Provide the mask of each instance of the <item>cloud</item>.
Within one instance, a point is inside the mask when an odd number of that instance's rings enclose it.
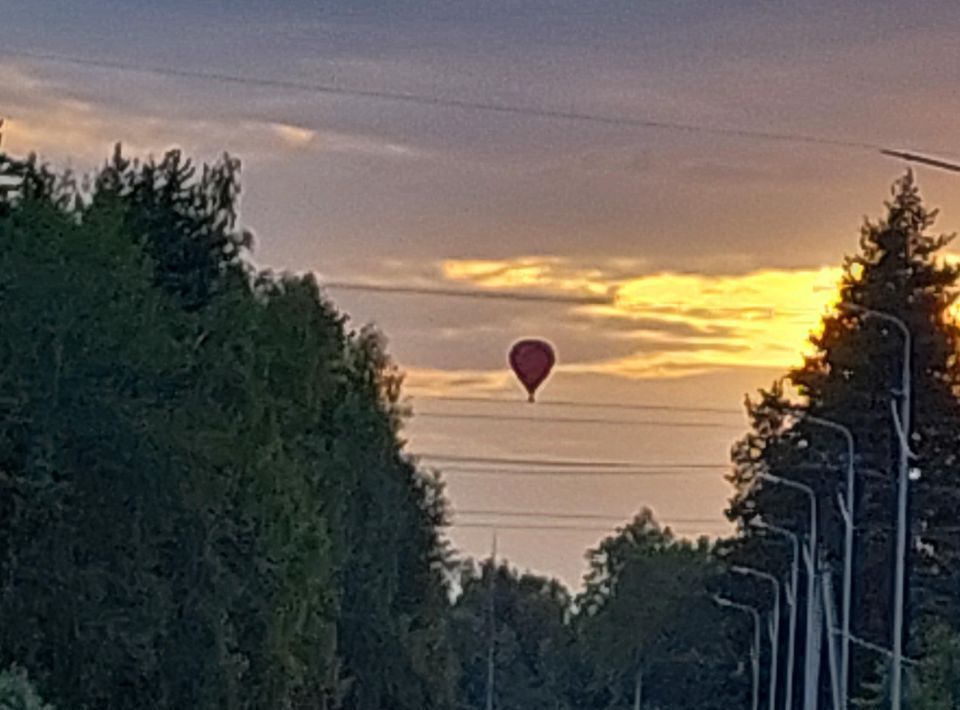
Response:
[[[297,126],[279,123],[273,123],[270,127],[277,136],[285,143],[292,147],[302,147],[311,143],[316,136],[316,131],[310,129]]]
[[[395,337],[395,355],[411,373],[410,386],[415,389],[479,394],[509,391],[512,382],[503,356],[513,339],[530,336],[546,337],[556,345],[559,355],[558,373],[577,379],[592,375],[631,380],[669,380],[736,370],[780,370],[799,365],[812,348],[809,339],[838,297],[839,268],[760,269],[716,275],[649,270],[643,260],[610,258],[587,262],[549,255],[496,259],[467,259],[420,263],[391,260],[372,269],[370,278],[377,282],[430,287],[479,289],[548,295],[597,296],[609,298],[609,305],[576,305],[446,299],[420,302],[359,293],[339,294],[338,302],[354,315],[368,313]],[[362,274],[352,275],[355,281],[366,281]]]
[[[594,329],[594,356],[566,362],[559,369],[572,373],[601,373],[633,378],[689,376],[732,367],[783,368],[801,364],[803,354],[810,350],[809,335],[819,326],[820,318],[836,301],[841,269],[826,267],[815,269],[766,269],[737,274],[714,275],[667,272],[626,274],[622,268],[606,269],[603,263],[584,266],[556,257],[525,257],[512,260],[466,261],[445,261],[441,268],[446,279],[481,288],[610,295],[612,304],[577,307],[569,316],[575,329]],[[625,355],[610,354],[609,342],[614,339],[631,342],[633,351]],[[552,330],[567,338],[571,323],[555,320]]]
[[[513,376],[504,370],[448,370],[444,369],[411,367],[405,369],[405,389],[417,396],[443,395],[451,392],[475,394],[490,394],[505,391],[510,385]]]
[[[497,260],[446,260],[441,263],[441,270],[445,280],[467,282],[477,286],[492,288],[534,288],[541,291],[556,292],[580,292],[584,295],[596,296],[609,294],[612,285],[609,281],[609,275],[601,269],[573,265],[568,258],[544,256]]]
[[[81,98],[73,85],[43,77],[14,63],[0,63],[0,101],[5,119],[4,148],[14,153],[35,152],[58,161],[75,161],[89,168],[103,161],[115,143],[122,142],[129,153],[156,154],[173,147],[179,147],[199,157],[214,157],[226,150],[248,161],[284,160],[290,152],[307,150],[319,154],[383,158],[388,159],[422,157],[424,153],[409,145],[388,140],[375,135],[318,129],[292,123],[218,116],[197,117],[187,114],[161,115],[146,107],[108,107],[93,95]]]
[[[374,136],[355,133],[348,133],[330,130],[320,130],[284,123],[271,123],[269,128],[285,147],[298,150],[308,149],[316,152],[384,158],[406,158],[423,157],[425,152],[408,145]]]

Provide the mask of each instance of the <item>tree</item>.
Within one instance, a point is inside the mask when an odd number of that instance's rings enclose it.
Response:
[[[890,404],[901,388],[902,336],[890,324],[859,311],[839,308],[823,320],[822,331],[811,339],[817,351],[787,376],[800,392],[800,403],[788,403],[779,382],[747,405],[753,430],[733,448],[734,471],[731,480],[736,489],[728,514],[740,524],[742,536],[727,552],[732,559],[746,558],[781,573],[785,556],[749,524],[756,517],[799,531],[806,530],[807,505],[802,495],[757,479],[760,472],[770,472],[811,485],[818,494],[827,563],[838,569],[842,555],[842,522],[834,502],[843,492],[844,449],[842,439],[791,415],[789,409],[799,406],[811,414],[843,424],[853,430],[858,454],[857,535],[853,632],[885,647],[890,645],[896,480],[898,445]],[[956,586],[960,541],[955,527],[948,524],[960,493],[953,471],[960,447],[955,433],[960,422],[958,349],[960,333],[949,311],[956,297],[959,271],[939,258],[951,237],[927,235],[937,213],[924,207],[911,173],[895,183],[885,219],[863,226],[859,253],[846,260],[839,291],[841,302],[889,314],[905,321],[913,337],[913,420],[911,444],[921,478],[912,488],[912,563],[909,596],[911,612],[957,614]],[[856,659],[853,688],[873,674],[872,659]]]
[[[153,264],[155,282],[188,310],[203,307],[246,271],[242,258],[253,242],[251,232],[236,229],[238,199],[240,192],[240,162],[226,155],[216,164],[202,166],[200,170],[178,150],[169,150],[159,162],[150,157],[143,161],[126,159],[117,143],[113,157],[96,176],[88,209],[96,210],[102,202],[120,206],[125,231],[143,247]]]
[[[344,706],[356,710],[443,708],[452,705],[456,679],[446,628],[450,558],[438,532],[446,521],[446,505],[439,482],[417,469],[403,453],[399,433],[403,411],[398,406],[401,378],[385,353],[383,339],[374,331],[366,328],[352,337],[347,349],[344,386],[331,423],[338,434],[328,453],[335,468],[337,485],[334,494],[340,506],[334,519],[340,595],[339,645],[349,686]]]
[[[235,229],[236,164],[230,160],[198,174],[174,152],[159,162],[126,162],[119,155],[92,179],[77,181],[32,159],[16,160],[0,154],[0,333],[0,642],[0,664],[20,662],[60,707],[163,708],[445,708],[451,705],[454,669],[446,632],[448,552],[438,536],[446,511],[441,488],[403,453],[400,378],[375,331],[347,332],[342,315],[321,295],[313,278],[256,274],[244,258],[246,236]]]
[[[929,620],[921,625],[917,646],[920,657],[911,660],[906,669],[906,696],[909,707],[915,710],[952,710],[960,705],[960,636],[943,621]],[[855,700],[856,707],[868,709],[888,707],[889,703],[889,665],[881,662],[877,667],[877,680],[865,684],[860,697]]]
[[[578,596],[576,626],[596,674],[594,707],[607,709],[634,707],[638,694],[649,707],[668,708],[674,707],[727,708],[741,700],[745,685],[730,682],[737,666],[737,655],[731,642],[735,637],[745,650],[749,636],[742,619],[732,618],[712,601],[710,593],[716,573],[711,557],[711,545],[704,539],[695,544],[675,539],[669,529],[660,528],[650,511],[645,509],[629,524],[587,554],[590,565],[583,592]]]
[[[941,622],[932,622],[925,625],[918,644],[921,648],[922,657],[916,669],[911,669],[913,680],[910,684],[911,690],[911,707],[917,710],[952,710],[960,705],[960,636],[947,625]]]
[[[458,692],[458,708],[481,710],[485,707],[489,648],[492,639],[495,652],[495,706],[504,710],[523,710],[530,707],[557,710],[578,707],[569,696],[572,684],[569,673],[576,649],[573,631],[569,624],[571,597],[559,582],[528,574],[519,574],[505,563],[494,566],[485,562],[479,569],[471,564],[464,565],[461,572],[461,592],[451,613],[451,631],[462,671]]]
[[[27,673],[21,668],[14,666],[0,673],[0,710],[55,710],[52,705],[45,704],[33,685],[30,681]]]

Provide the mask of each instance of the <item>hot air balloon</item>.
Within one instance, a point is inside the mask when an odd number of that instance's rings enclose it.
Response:
[[[530,402],[535,402],[535,393],[548,377],[556,361],[554,349],[548,342],[538,339],[527,339],[516,342],[509,351],[509,363],[517,377],[528,393]]]

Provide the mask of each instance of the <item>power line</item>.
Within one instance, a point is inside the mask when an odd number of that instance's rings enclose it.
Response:
[[[960,172],[960,165],[937,159],[908,152],[884,149],[879,150],[884,155],[903,160],[907,162],[912,162],[942,169],[953,172]]]
[[[389,101],[421,106],[480,111],[490,113],[631,128],[666,130],[773,142],[828,146],[880,152],[884,147],[874,143],[787,132],[778,132],[610,115],[524,106],[486,100],[467,100],[396,91],[357,89],[335,85],[284,79],[253,77],[221,72],[179,69],[162,66],[34,51],[3,49],[1,55],[60,64],[194,80],[202,80],[279,89],[341,97]]]
[[[428,297],[453,297],[479,299],[557,303],[567,303],[575,305],[600,305],[613,306],[617,305],[616,295],[604,296],[577,296],[562,294],[536,294],[486,289],[448,289],[437,287],[410,287],[397,285],[360,282],[330,281],[320,283],[321,287],[333,290],[344,290],[362,292],[399,294]],[[689,315],[737,315],[760,314],[790,316],[826,315],[822,310],[810,308],[785,308],[748,304],[737,306],[711,306],[656,303],[636,305],[633,310],[651,313],[677,313]]]
[[[458,420],[473,420],[507,422],[532,422],[548,424],[581,424],[623,426],[642,426],[672,428],[706,428],[738,430],[743,428],[719,423],[620,419],[602,418],[541,417],[533,416],[460,413],[421,412],[414,413],[414,420],[420,418]]]
[[[456,529],[471,529],[525,531],[576,531],[612,533],[616,531],[610,527],[585,525],[559,524],[507,524],[491,522],[468,522],[464,523],[452,523],[449,527]],[[669,526],[673,530],[683,533],[704,533],[702,528],[679,527]]]
[[[547,467],[585,469],[637,470],[660,469],[705,469],[728,468],[717,464],[703,463],[658,463],[640,464],[624,461],[616,461],[604,460],[597,461],[568,459],[537,459],[470,456],[423,453],[416,453],[415,458],[444,462],[492,465]]]
[[[546,518],[580,520],[598,520],[623,523],[629,523],[629,516],[617,516],[589,513],[550,513],[546,512],[506,511],[491,509],[456,509],[452,513],[455,520],[464,515],[469,516],[475,516],[535,519]]]
[[[454,518],[462,515],[496,517],[521,518],[547,518],[581,520],[604,520],[628,524],[633,519],[631,515],[618,516],[614,515],[590,512],[564,512],[482,509],[464,509],[458,508],[453,511]],[[671,522],[663,522],[662,525],[669,527],[674,523],[687,524],[725,524],[722,520],[715,518],[673,518]]]
[[[589,526],[585,525],[581,526],[557,524],[558,525],[546,524],[541,525],[529,524],[505,524],[476,522],[458,523],[454,522],[448,526],[452,528],[469,529],[474,528],[488,530],[539,530],[576,531],[590,531],[611,533],[614,530],[610,527],[605,527],[597,525],[593,526]]]
[[[710,471],[698,469],[639,469],[563,470],[537,469],[486,469],[463,467],[445,467],[441,469],[442,474],[477,476],[489,475],[494,476],[529,477],[573,477],[588,478],[611,477],[651,477],[689,475],[701,475]],[[715,466],[712,471],[726,471],[729,467]]]
[[[344,282],[324,282],[320,284],[322,288],[333,290],[397,294],[432,297],[436,296],[488,300],[501,300],[538,303],[558,303],[576,305],[613,305],[611,298],[554,294],[539,294],[473,289],[451,289],[424,287],[414,287]]]
[[[632,404],[611,402],[559,400],[537,400],[536,407],[568,407],[572,408],[611,409],[630,411],[653,411],[694,412],[743,415],[743,410],[730,408],[650,404],[646,403]],[[414,395],[409,398],[414,401],[419,400],[456,402],[463,403],[507,404],[530,406],[526,399],[522,400],[490,397],[474,396]]]

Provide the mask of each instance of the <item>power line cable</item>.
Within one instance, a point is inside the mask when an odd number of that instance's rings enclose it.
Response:
[[[629,514],[621,516],[591,512],[539,511],[511,510],[485,509],[470,509],[456,508],[451,512],[455,518],[462,515],[477,516],[519,518],[547,518],[581,520],[602,520],[629,524],[633,516]],[[674,523],[687,524],[725,524],[723,520],[716,518],[681,518],[661,522],[662,526],[670,526]]]
[[[320,286],[327,289],[377,293],[400,294],[428,297],[454,297],[478,299],[558,303],[567,303],[575,305],[617,305],[615,294],[610,296],[578,296],[562,294],[536,294],[486,289],[469,289],[463,288],[449,289],[437,287],[411,287],[396,285],[341,281],[323,281]],[[712,314],[723,314],[736,315],[759,314],[796,316],[825,315],[822,309],[779,308],[766,305],[751,305],[720,307],[657,303],[653,304],[640,304],[633,307],[636,311],[652,313],[679,313],[689,315]]]
[[[469,456],[448,454],[416,453],[415,458],[441,462],[518,466],[547,467],[581,469],[638,470],[659,469],[714,469],[727,467],[709,463],[659,463],[639,464],[626,461],[561,459],[536,459],[500,457]]]
[[[427,287],[414,287],[348,282],[323,282],[319,285],[324,289],[362,292],[398,294],[429,297],[460,298],[487,300],[500,300],[535,303],[556,303],[576,305],[613,305],[613,300],[608,297],[579,296],[559,294],[541,294],[475,289],[451,289]]]
[[[743,428],[719,423],[621,419],[603,418],[543,417],[534,416],[458,413],[421,412],[414,412],[413,421],[419,418],[450,420],[470,420],[508,422],[530,422],[548,424],[562,424],[618,426],[626,426],[676,428],[686,428],[739,430]]]
[[[472,522],[458,523],[454,522],[449,527],[456,529],[471,529],[523,531],[586,531],[610,533],[615,533],[615,528],[596,525],[548,524],[522,524],[487,522]],[[672,530],[682,533],[704,533],[703,528],[669,526]],[[715,533],[720,531],[714,529]]]
[[[424,106],[477,111],[612,126],[725,136],[747,140],[827,146],[874,152],[903,161],[925,165],[954,172],[960,172],[960,165],[913,152],[891,149],[872,142],[833,138],[792,132],[780,132],[650,119],[516,105],[486,100],[482,101],[449,98],[405,92],[359,89],[327,84],[272,78],[253,77],[227,73],[192,70],[24,50],[0,49],[0,56],[15,57],[45,62],[116,71],[135,72],[159,76],[273,88],[351,98],[391,101]],[[941,148],[927,152],[945,153]]]
[[[557,525],[547,524],[540,525],[528,524],[505,524],[478,522],[471,522],[461,523],[453,522],[448,527],[456,529],[472,529],[470,528],[489,530],[538,530],[542,531],[546,530],[569,531],[590,531],[611,533],[615,531],[610,527],[606,527],[597,525],[593,526],[583,525],[583,526],[556,524]]]
[[[633,404],[611,402],[570,400],[537,400],[536,407],[565,407],[574,408],[609,409],[631,411],[658,411],[733,414],[744,415],[741,409],[714,407],[669,405],[643,403]],[[413,401],[421,400],[447,402],[497,404],[530,406],[526,399],[509,399],[497,397],[471,396],[423,395],[413,394],[408,398]]]
[[[389,101],[422,106],[469,110],[620,127],[665,130],[773,142],[828,146],[877,152],[885,149],[880,144],[856,140],[840,139],[790,132],[779,132],[650,119],[516,105],[486,100],[468,100],[405,92],[352,88],[336,85],[284,79],[253,77],[230,73],[184,69],[124,61],[100,59],[55,53],[12,49],[0,49],[2,55],[38,61],[107,70],[129,72],[184,79],[214,81],[223,83],[272,88],[340,97]]]
[[[608,469],[598,470],[561,470],[539,469],[486,469],[463,467],[443,467],[440,471],[443,475],[490,476],[533,477],[573,477],[585,479],[605,477],[637,477],[644,478],[668,476],[672,477],[684,475],[703,475],[712,471],[697,469],[683,469],[661,470],[655,469],[627,470]],[[715,466],[713,472],[727,471],[727,467]]]
[[[884,149],[879,150],[884,155],[909,162],[921,164],[953,172],[960,172],[960,165],[942,160],[921,155],[909,152]]]

